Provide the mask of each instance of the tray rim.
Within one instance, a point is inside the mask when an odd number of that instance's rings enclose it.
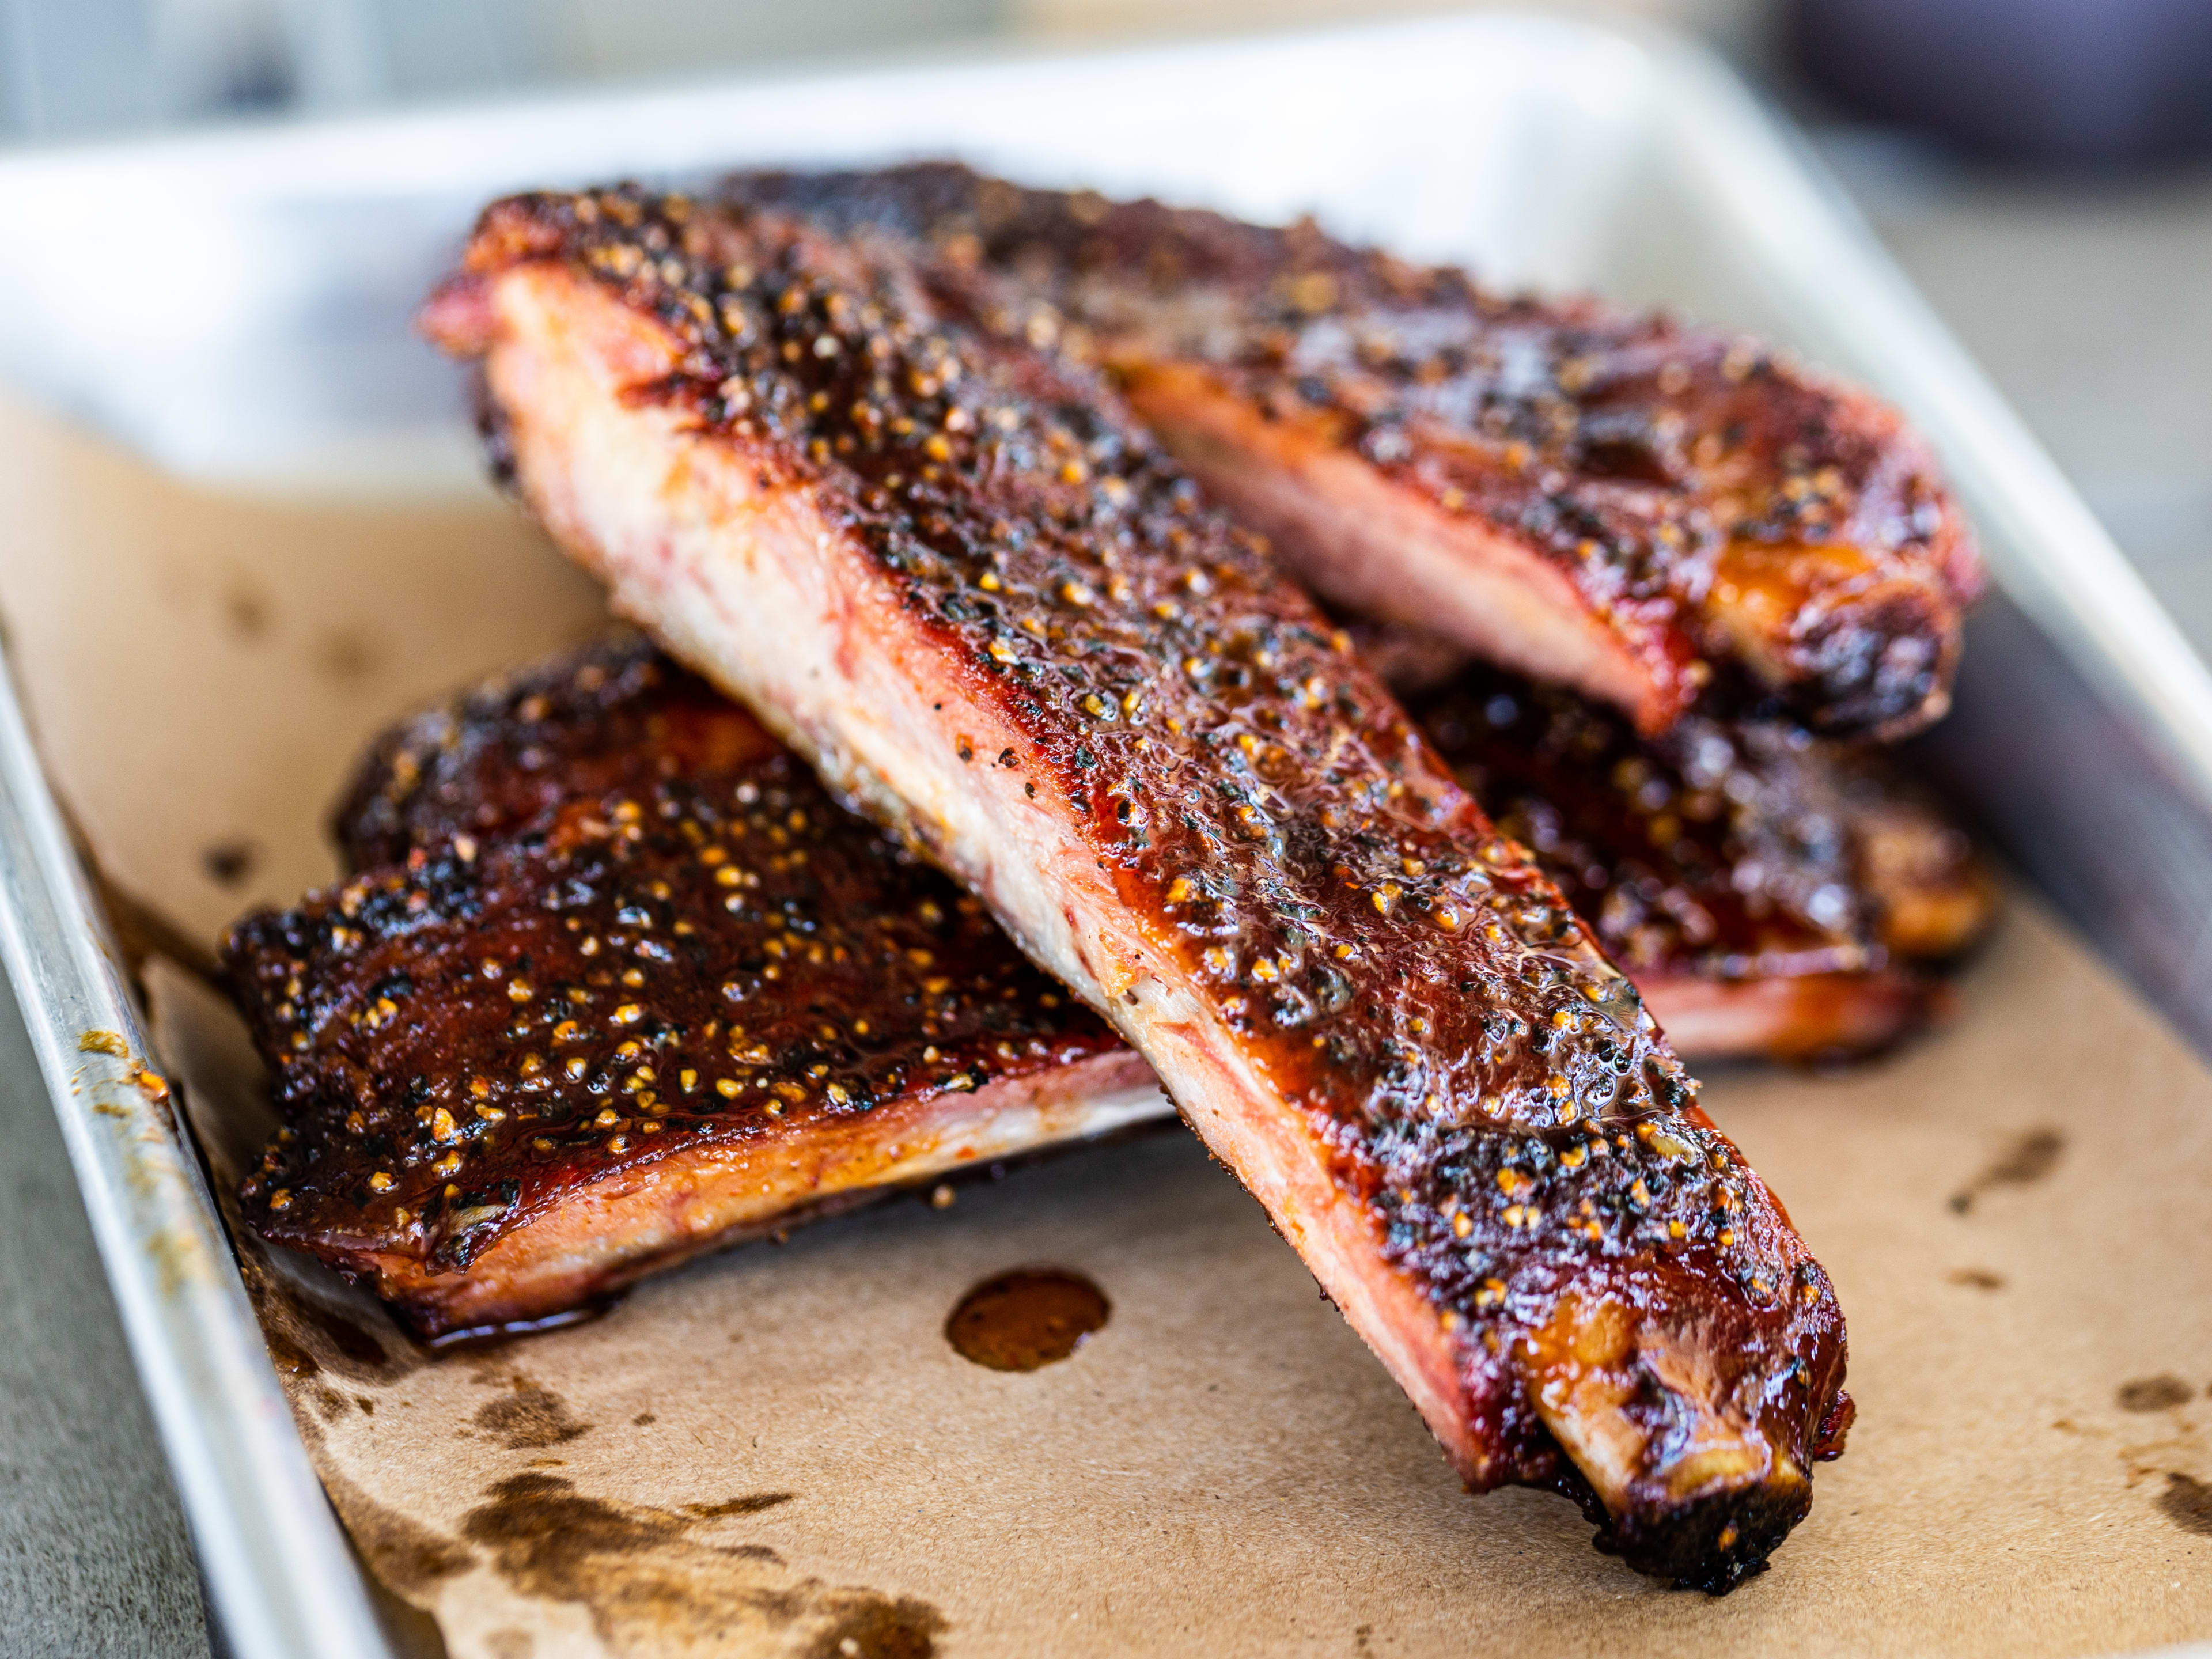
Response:
[[[146,1078],[159,1066],[120,951],[40,767],[5,655],[0,653],[0,947],[61,1129],[123,1328],[189,1522],[204,1583],[218,1607],[224,1635],[239,1659],[386,1659],[389,1653],[359,1570],[309,1461],[265,1346],[197,1152],[164,1086]]]
[[[833,69],[810,63],[667,87],[531,94],[440,107],[32,149],[0,160],[0,185],[81,191],[185,167],[201,184],[221,162],[255,159],[260,193],[271,177],[329,185],[331,161],[395,190],[430,181],[395,177],[386,149],[365,141],[395,132],[465,134],[562,111],[581,126],[645,112],[668,112],[761,87],[857,87],[879,76],[987,69],[1012,73],[1251,47],[1325,50],[1333,39],[1395,35],[1449,51],[1492,30],[1537,28],[1600,53],[1634,52],[1656,89],[1656,118],[1750,251],[1767,301],[1836,368],[1876,385],[1929,434],[1990,536],[1996,581],[2096,690],[2147,733],[2200,808],[2212,808],[2212,676],[2063,476],[1888,256],[1805,139],[1707,49],[1652,27],[1510,10],[1266,34],[1091,46],[1014,45],[928,50]],[[249,1303],[195,1148],[167,1103],[134,1081],[139,1055],[157,1065],[112,933],[39,759],[3,652],[0,652],[0,955],[15,987],[125,1332],[190,1522],[215,1613],[239,1659],[386,1659],[392,1654],[356,1557],[313,1472]],[[116,1032],[126,1058],[82,1048],[87,1031]],[[2162,1650],[2212,1654],[2212,1644]]]

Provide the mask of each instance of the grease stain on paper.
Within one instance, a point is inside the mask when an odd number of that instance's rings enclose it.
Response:
[[[960,1300],[945,1322],[945,1338],[957,1352],[977,1365],[1004,1371],[1031,1371],[1069,1358],[1110,1317],[1110,1304],[1097,1285],[1082,1275],[1058,1269],[1030,1269],[1006,1273],[976,1285]]]
[[[234,888],[243,883],[254,871],[258,860],[258,849],[250,840],[228,840],[208,846],[200,854],[201,866],[211,880],[226,888]]]
[[[296,1313],[329,1340],[341,1356],[357,1365],[372,1368],[384,1368],[389,1358],[384,1346],[372,1334],[343,1314],[313,1301],[300,1297],[292,1304]]]
[[[270,605],[265,596],[253,585],[241,580],[228,586],[222,596],[222,609],[224,620],[233,635],[242,643],[257,641],[267,633],[270,622]]]
[[[518,1372],[507,1380],[510,1392],[482,1406],[472,1417],[474,1425],[510,1450],[539,1449],[571,1442],[591,1431],[595,1425],[575,1419],[562,1398]]]
[[[2049,1176],[2056,1168],[2067,1144],[2063,1134],[2054,1128],[2044,1127],[2027,1130],[1949,1200],[1950,1207],[1961,1216],[1969,1212],[1978,1198],[1993,1188],[2035,1185]]]
[[[2004,1288],[2006,1281],[2001,1274],[1990,1270],[1977,1267],[1959,1267],[1948,1273],[1948,1282],[1953,1285],[1989,1292],[1999,1291]]]
[[[377,644],[356,629],[338,629],[327,632],[316,641],[315,665],[326,678],[343,684],[356,684],[368,678],[379,666],[383,654]]]
[[[2179,1472],[2166,1472],[2166,1489],[2157,1497],[2157,1507],[2166,1517],[2184,1530],[2203,1536],[2212,1537],[2212,1486]]]
[[[465,1545],[375,1501],[352,1481],[325,1465],[319,1471],[325,1486],[350,1536],[383,1584],[403,1595],[418,1595],[442,1579],[463,1572],[476,1563],[476,1553]]]
[[[833,1585],[793,1571],[763,1547],[702,1544],[687,1535],[712,1517],[591,1497],[559,1477],[529,1473],[503,1480],[486,1489],[487,1502],[467,1513],[461,1529],[517,1591],[540,1599],[581,1605],[601,1639],[616,1656],[706,1656],[736,1651],[806,1659],[931,1659],[945,1622],[929,1603],[860,1588]],[[745,1514],[751,1498],[694,1508]],[[790,1494],[763,1494],[781,1503]]]
[[[789,1492],[763,1492],[711,1504],[690,1504],[683,1506],[683,1513],[700,1520],[711,1520],[761,1512],[792,1501],[796,1495]]]
[[[2174,1376],[2168,1374],[2134,1380],[2123,1383],[2117,1391],[2116,1401],[2123,1410],[2136,1413],[2158,1411],[2187,1403],[2194,1397],[2194,1389]]]
[[[392,1382],[414,1368],[414,1358],[403,1352],[397,1359],[374,1336],[346,1315],[269,1282],[253,1299],[270,1358],[281,1373],[305,1381],[327,1370],[357,1385]]]
[[[280,1372],[296,1379],[312,1378],[326,1370],[346,1381],[367,1386],[396,1382],[424,1363],[424,1355],[396,1330],[380,1340],[349,1313],[283,1284],[276,1276],[249,1234],[234,1234],[247,1244],[239,1254],[239,1267],[273,1363]],[[380,1316],[363,1310],[362,1317],[375,1319]]]
[[[264,1328],[264,1342],[273,1364],[280,1372],[291,1376],[304,1378],[314,1376],[320,1371],[319,1362],[279,1326],[271,1323]]]

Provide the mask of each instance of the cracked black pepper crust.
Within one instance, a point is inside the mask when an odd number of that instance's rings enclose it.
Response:
[[[1640,736],[1624,715],[1588,698],[1472,661],[1468,653],[1421,630],[1350,617],[1345,623],[1363,656],[1395,688],[1469,791],[1489,805],[1501,830],[1527,847],[1618,963],[1647,985],[1652,973],[1735,981],[1814,974],[1879,975],[1924,1000],[1934,984],[1921,969],[1954,958],[1981,936],[1996,908],[1993,882],[1968,838],[1929,793],[1878,748],[1820,738],[1770,708],[1726,720],[1694,712],[1657,737]]]
[[[740,174],[721,187],[733,199],[799,210],[831,226],[888,228],[933,251],[933,284],[984,324],[1107,365],[1133,380],[1175,365],[1196,365],[1231,394],[1329,447],[1356,453],[1395,483],[1445,512],[1482,519],[1551,560],[1645,666],[1669,720],[1698,699],[1726,708],[1774,685],[1818,729],[1895,738],[1942,714],[1956,663],[1960,617],[1982,583],[1971,536],[1927,452],[1886,406],[1804,370],[1757,342],[1595,302],[1496,294],[1454,268],[1423,267],[1331,239],[1309,221],[1273,228],[1158,203],[1021,187],[945,162],[866,173]]]
[[[650,790],[662,781],[743,776],[783,755],[783,747],[729,699],[633,632],[622,630],[548,661],[483,683],[385,732],[374,741],[332,815],[331,831],[352,873],[404,861],[414,850],[437,851],[457,836],[511,838],[517,830],[572,799]]]
[[[1819,973],[1868,973],[1887,967],[1879,903],[1857,870],[1850,785],[1858,778],[1853,762],[1787,720],[1723,722],[1692,713],[1658,738],[1639,738],[1626,718],[1572,694],[1479,665],[1465,671],[1444,690],[1413,702],[1416,717],[1470,789],[1491,805],[1501,827],[1528,846],[1618,962],[1633,975],[1668,970],[1729,981]]]
[[[995,707],[1032,748],[994,755],[954,739],[962,763],[1024,770],[1024,786],[1063,805],[1159,949],[1174,955],[1256,1066],[1303,1114],[1339,1188],[1363,1206],[1376,1249],[1416,1285],[1453,1342],[1485,1460],[1470,1478],[1579,1487],[1506,1359],[1576,1296],[1657,1312],[1728,1374],[1733,1398],[1803,1465],[1839,1400],[1844,1333],[1831,1288],[1764,1186],[1694,1104],[1694,1091],[1623,978],[1521,849],[1498,835],[1336,629],[1273,568],[1261,544],[1208,509],[1089,370],[951,318],[921,287],[899,247],[825,235],[794,219],[623,189],[510,198],[486,211],[459,276],[431,302],[427,326],[465,356],[488,345],[489,279],[515,265],[554,264],[599,286],[673,342],[676,372],[627,394],[682,413],[691,434],[809,493],[832,525],[857,543],[968,693]],[[1658,1507],[1617,1523],[1613,1537],[1639,1566],[1723,1586],[1759,1563],[1789,1525],[1680,1528]],[[1664,1443],[1664,1398],[1654,1395],[1648,1431]]]
[[[842,806],[749,715],[632,638],[502,681],[401,726],[379,743],[362,769],[337,826],[360,873],[286,912],[250,915],[230,933],[223,956],[233,991],[271,1066],[283,1127],[240,1189],[246,1217],[264,1236],[348,1266],[370,1253],[397,1253],[454,1273],[572,1189],[704,1143],[768,1145],[811,1121],[867,1115],[895,1101],[1043,1073],[1120,1047],[1111,1031],[1022,958],[975,901]]]

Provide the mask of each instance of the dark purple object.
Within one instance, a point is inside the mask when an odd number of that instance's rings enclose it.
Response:
[[[2168,159],[2212,152],[2212,0],[1792,0],[1793,40],[1799,64],[1814,83],[1858,114],[1933,130],[1981,154],[2011,159],[2092,165]]]

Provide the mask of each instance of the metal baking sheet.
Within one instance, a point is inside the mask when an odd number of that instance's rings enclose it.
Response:
[[[407,318],[478,204],[504,188],[771,162],[858,161],[949,153],[1036,181],[1158,193],[1269,218],[1311,210],[1338,232],[1473,264],[1495,282],[1595,290],[1757,331],[1875,386],[1905,407],[1936,443],[1983,531],[2000,594],[1976,621],[1955,714],[1925,749],[2021,867],[2202,1047],[2212,1046],[2212,681],[2071,490],[1777,123],[1712,60],[1678,41],[1545,18],[1489,15],[1278,40],[923,64],[621,95],[601,94],[40,154],[0,161],[0,210],[23,232],[0,243],[0,378],[188,477],[242,492],[395,501],[481,490],[453,375],[411,337]],[[12,700],[0,700],[0,933],[230,1642],[241,1656],[386,1652],[365,1587],[313,1476],[238,1281],[199,1168],[163,1097],[105,924]]]

